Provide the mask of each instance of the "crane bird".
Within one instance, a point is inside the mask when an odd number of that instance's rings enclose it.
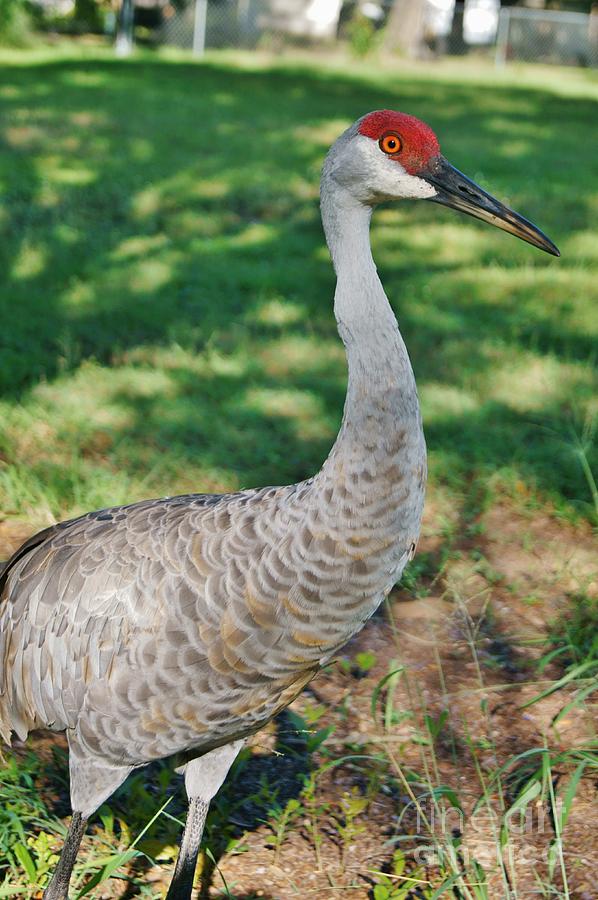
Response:
[[[207,809],[243,743],[288,704],[376,610],[414,554],[421,523],[426,475],[426,453],[415,381],[407,351],[372,258],[368,232],[373,208],[384,200],[425,199],[449,206],[492,224],[557,257],[560,251],[538,228],[491,196],[446,161],[432,128],[411,115],[382,109],[363,116],[339,137],[326,157],[321,178],[321,214],[337,280],[333,307],[348,361],[348,384],[341,428],[329,455],[317,475],[290,486],[255,489],[224,495],[191,494],[104,509],[52,526],[26,541],[7,563],[0,579],[0,733],[8,743],[13,732],[22,740],[36,727],[67,732],[72,818],[59,862],[43,896],[47,900],[67,898],[70,878],[88,817],[121,785],[132,769],[178,753],[190,806],[167,900],[189,900]]]

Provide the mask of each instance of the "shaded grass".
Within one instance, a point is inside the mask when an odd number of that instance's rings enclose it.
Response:
[[[3,328],[0,379],[3,388],[0,486],[4,514],[45,518],[154,494],[295,481],[317,470],[334,436],[342,407],[346,371],[331,312],[333,274],[322,241],[317,204],[318,171],[327,146],[350,120],[372,107],[397,106],[427,118],[440,134],[444,152],[453,162],[537,222],[561,245],[563,260],[554,261],[504,235],[427,204],[406,204],[378,212],[373,227],[374,250],[411,353],[422,396],[434,483],[445,483],[458,499],[494,474],[494,490],[549,499],[563,512],[593,515],[589,486],[573,440],[596,419],[596,256],[592,233],[598,212],[598,174],[592,143],[583,137],[595,111],[595,96],[566,97],[536,86],[491,84],[486,76],[456,85],[454,77],[432,79],[409,69],[390,79],[297,65],[234,66],[217,57],[201,65],[147,57],[124,63],[98,56],[83,59],[32,57],[31,65],[5,65],[0,98],[2,109],[0,168],[3,284],[0,288]],[[596,469],[596,447],[587,448],[590,472]]]

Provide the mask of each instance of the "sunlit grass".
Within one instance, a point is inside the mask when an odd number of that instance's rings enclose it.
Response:
[[[537,451],[548,431],[562,435],[591,416],[596,387],[594,348],[598,327],[596,261],[590,238],[597,215],[590,145],[580,137],[594,106],[584,74],[566,77],[580,92],[563,100],[551,82],[540,86],[532,69],[517,79],[467,64],[457,84],[452,65],[438,66],[436,77],[405,64],[389,85],[384,61],[340,70],[338,60],[319,70],[302,61],[274,63],[215,56],[199,67],[175,55],[171,62],[142,55],[127,65],[113,60],[100,48],[84,62],[72,47],[54,62],[40,49],[25,57],[8,54],[1,100],[4,106],[0,179],[6,191],[0,213],[4,282],[0,296],[6,322],[0,377],[7,394],[4,472],[24,464],[20,445],[10,424],[13,404],[48,423],[52,439],[46,451],[80,477],[79,497],[97,497],[97,467],[106,473],[104,504],[115,502],[108,474],[123,466],[122,446],[137,448],[126,455],[125,472],[135,498],[149,481],[158,494],[189,490],[189,469],[218,489],[265,481],[283,482],[310,475],[320,464],[340,419],[346,370],[331,311],[333,276],[322,238],[317,209],[317,178],[325,149],[344,126],[369,107],[399,106],[431,120],[453,162],[542,225],[562,246],[563,258],[556,262],[508,236],[436,207],[413,204],[380,210],[373,222],[373,249],[410,349],[430,429],[433,482],[446,477],[454,464],[455,432],[461,435],[455,485],[478,472],[481,453],[485,470],[505,466],[571,513],[587,496],[587,476],[574,460],[563,478],[562,457]],[[97,384],[132,379],[126,360],[151,358],[154,369],[178,346],[186,355],[167,389],[157,382],[144,398],[143,413],[134,390],[120,392],[121,416],[96,463],[88,495],[86,467],[72,463],[76,424],[66,433],[53,427],[63,412],[35,383],[57,384],[66,407],[79,406],[90,422],[107,401]],[[293,415],[280,415],[279,402],[256,402],[256,397],[292,396],[297,389],[318,411],[311,430],[297,432]],[[54,516],[73,514],[72,495],[50,489]],[[216,476],[211,465],[222,439],[230,474]],[[10,494],[1,505],[13,515],[30,514]],[[228,371],[214,369],[214,359],[227,360]],[[577,182],[567,160],[585,176]],[[596,457],[590,447],[587,461],[593,471]],[[478,432],[493,423],[480,445]]]

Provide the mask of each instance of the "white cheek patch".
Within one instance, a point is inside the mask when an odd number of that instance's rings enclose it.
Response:
[[[436,196],[437,192],[436,188],[425,180],[417,176],[408,174],[403,170],[403,174],[398,181],[398,192],[392,196],[416,199],[428,199]]]
[[[390,199],[399,199],[403,198],[416,199],[427,199],[435,196],[437,192],[435,188],[422,178],[408,173],[399,162],[382,155],[379,150],[380,159],[375,162],[376,174],[372,186],[378,189],[386,197]]]

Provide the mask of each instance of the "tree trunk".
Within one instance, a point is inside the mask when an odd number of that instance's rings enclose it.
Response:
[[[424,31],[424,20],[425,0],[395,0],[390,12],[385,31],[384,42],[385,49],[391,52],[400,52],[410,57],[417,57],[420,53],[423,41]]]

